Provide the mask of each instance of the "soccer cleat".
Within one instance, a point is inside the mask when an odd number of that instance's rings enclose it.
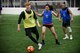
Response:
[[[69,39],[69,37],[65,37],[62,39],[66,40],[64,39]]]
[[[42,44],[38,43],[38,47],[39,45],[38,50],[41,50],[42,46]]]

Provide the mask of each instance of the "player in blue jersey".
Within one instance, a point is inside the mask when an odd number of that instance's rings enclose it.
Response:
[[[58,40],[58,38],[53,25],[52,18],[52,14],[56,16],[59,16],[53,11],[52,10],[51,6],[48,4],[46,4],[45,9],[42,13],[43,14],[38,14],[38,12],[36,12],[36,16],[37,15],[41,17],[43,16],[43,22],[42,31],[42,35],[41,33],[42,37],[42,45],[46,44],[45,43],[44,39],[45,37],[46,28],[49,28],[55,38],[56,44],[60,45],[58,44],[60,44]]]
[[[68,7],[67,8],[64,2],[62,5],[62,9],[59,11],[60,15],[59,21],[61,22],[62,20],[62,25],[63,31],[65,35],[66,36],[62,39],[69,39],[68,35],[66,31],[66,28],[68,28],[71,41],[73,39],[72,34],[72,30],[70,24],[71,21],[73,21],[73,15],[71,11],[70,11]]]

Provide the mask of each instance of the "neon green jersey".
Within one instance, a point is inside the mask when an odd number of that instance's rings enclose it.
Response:
[[[31,14],[26,13],[26,11],[24,11],[25,15],[25,19],[23,21],[24,25],[24,29],[25,28],[35,27],[36,25],[36,20],[34,18],[34,14],[32,10],[31,9]]]

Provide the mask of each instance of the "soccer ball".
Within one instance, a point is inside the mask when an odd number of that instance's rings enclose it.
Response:
[[[27,48],[27,52],[29,53],[33,53],[34,51],[34,47],[32,46],[28,46]]]

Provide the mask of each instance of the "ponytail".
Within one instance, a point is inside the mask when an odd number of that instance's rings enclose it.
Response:
[[[50,5],[50,9],[52,12],[53,8],[52,5]]]

